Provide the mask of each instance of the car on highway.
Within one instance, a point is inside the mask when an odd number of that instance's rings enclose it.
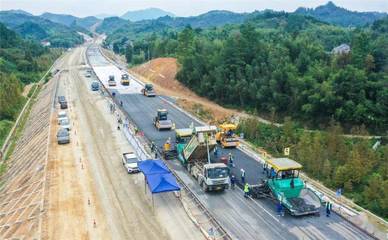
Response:
[[[68,119],[68,117],[66,111],[60,111],[57,116],[58,125],[59,123],[60,125],[60,120],[67,119]]]
[[[91,84],[91,90],[94,91],[98,91],[100,86],[98,82],[97,81],[93,81]]]
[[[65,119],[61,119],[59,122],[60,127],[67,130],[70,130],[71,128],[70,122],[68,118],[63,118]]]
[[[67,109],[68,107],[67,103],[65,100],[64,102],[60,102],[60,109]]]
[[[115,79],[113,75],[110,75],[109,78],[108,82],[108,86],[116,86],[116,82]]]
[[[85,77],[90,78],[91,76],[91,74],[90,73],[86,73],[85,76]]]
[[[138,162],[140,161],[134,152],[127,152],[122,154],[122,163],[125,168],[126,169],[128,173],[137,173],[140,171],[138,166]]]
[[[57,133],[57,140],[58,144],[63,144],[70,143],[70,135],[68,130],[61,128],[60,128]]]
[[[66,100],[65,96],[59,95],[58,97],[58,101],[59,103],[64,102],[66,102]]]

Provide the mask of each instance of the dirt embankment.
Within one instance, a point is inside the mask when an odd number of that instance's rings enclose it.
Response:
[[[211,122],[222,122],[233,116],[241,115],[238,111],[225,108],[204,98],[199,96],[175,79],[175,76],[178,70],[178,65],[175,58],[157,58],[129,70],[145,82],[150,82],[154,84],[157,92],[159,93],[177,98],[177,102],[179,106],[199,116],[204,120]]]

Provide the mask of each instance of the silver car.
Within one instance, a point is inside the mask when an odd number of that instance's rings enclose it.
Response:
[[[65,144],[70,143],[70,138],[69,131],[65,129],[61,128],[60,128],[57,133],[57,140],[58,144]]]
[[[68,118],[64,118],[64,119],[59,120],[60,127],[69,131],[71,128],[70,122]]]

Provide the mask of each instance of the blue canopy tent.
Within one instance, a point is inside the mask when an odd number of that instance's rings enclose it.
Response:
[[[167,166],[166,166],[162,160],[143,160],[145,161],[140,161],[138,164],[138,166],[141,172],[143,172],[144,175],[161,174],[170,173],[170,171]]]
[[[152,193],[157,193],[173,191],[180,191],[180,188],[173,174],[171,173],[167,173],[163,174],[158,174],[148,175],[147,178],[147,183]]]
[[[163,161],[159,160],[146,160],[138,163],[140,171],[144,174],[145,180],[151,192],[152,196],[152,204],[154,210],[153,194],[165,192],[176,191],[180,191],[180,188],[177,182],[175,177],[168,168]],[[145,193],[146,191],[146,183],[145,185]]]

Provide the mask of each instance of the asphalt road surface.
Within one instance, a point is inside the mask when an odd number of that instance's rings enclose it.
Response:
[[[204,193],[196,183],[176,160],[172,160],[170,165],[199,198],[203,203],[234,239],[371,239],[366,234],[336,214],[326,217],[322,208],[320,217],[316,216],[293,217],[287,214],[283,217],[277,216],[274,202],[267,200],[247,200],[240,189],[230,190],[217,193]],[[161,147],[169,136],[174,143],[174,131],[157,131],[152,123],[158,108],[166,108],[169,113],[168,117],[176,124],[176,128],[187,128],[192,123],[197,126],[202,125],[193,119],[165,101],[163,97],[147,98],[136,92],[128,94],[123,94],[114,89],[110,90],[115,93],[118,102],[122,101],[125,110],[140,130],[144,132],[146,137]],[[244,169],[246,173],[246,181],[251,184],[258,183],[263,176],[262,171],[262,165],[255,159],[238,149],[220,149],[220,155],[227,155],[230,151],[234,156],[235,167],[232,172],[240,179],[240,168]],[[97,50],[97,46],[92,46],[87,53],[92,67],[111,65]],[[131,86],[138,89],[137,83],[131,81]]]

